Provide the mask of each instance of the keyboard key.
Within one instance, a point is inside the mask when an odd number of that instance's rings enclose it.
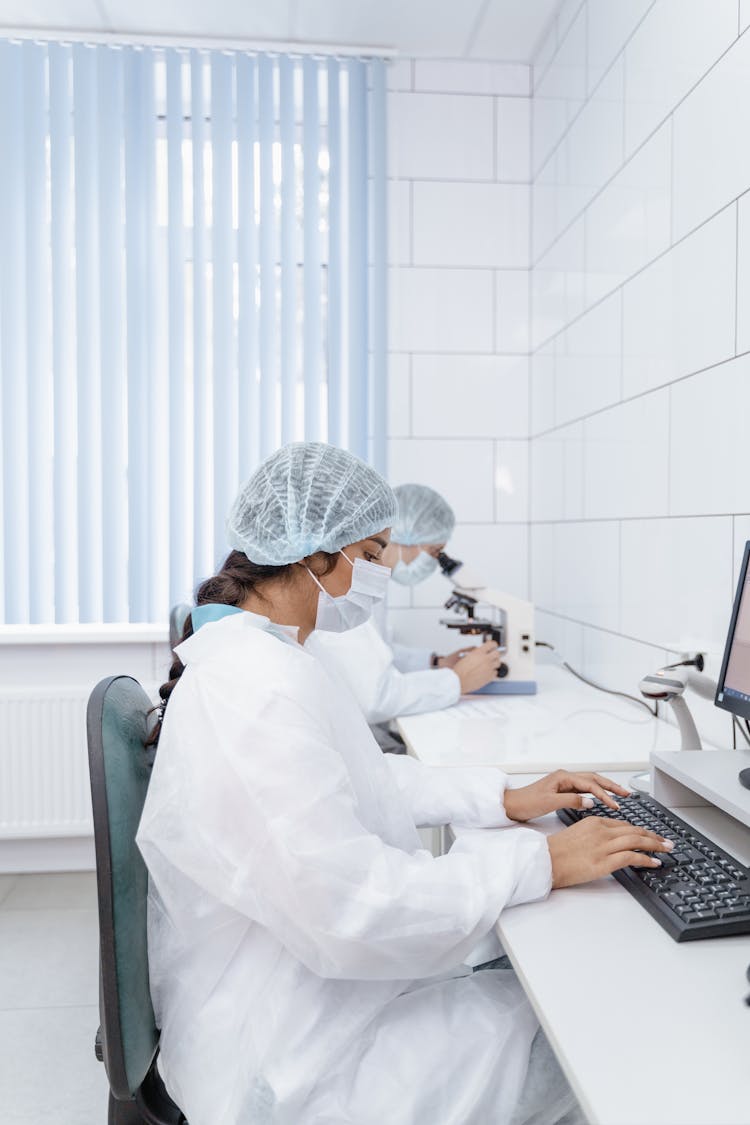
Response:
[[[720,917],[734,917],[746,915],[750,917],[750,908],[742,904],[730,905],[732,906],[725,905],[719,906],[718,913]]]
[[[660,896],[662,901],[673,908],[686,905],[680,895],[673,892],[669,892]]]

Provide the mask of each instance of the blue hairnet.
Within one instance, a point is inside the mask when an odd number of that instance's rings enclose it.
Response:
[[[290,443],[268,458],[240,490],[227,520],[227,534],[230,545],[244,552],[251,561],[267,565],[281,565],[297,561],[319,550],[332,552],[391,526],[398,508],[393,491],[380,474],[351,453],[323,443]]]
[[[455,527],[455,516],[451,507],[439,493],[426,486],[412,483],[397,486],[394,491],[398,504],[398,514],[392,526],[392,538],[394,542],[406,546],[426,544],[441,544],[447,542]]]

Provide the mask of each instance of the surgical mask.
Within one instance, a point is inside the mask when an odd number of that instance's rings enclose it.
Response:
[[[349,591],[344,595],[335,598],[327,592],[310,569],[306,568],[320,590],[318,601],[315,629],[329,632],[340,633],[353,629],[364,623],[369,619],[376,604],[385,598],[391,572],[389,568],[358,558],[352,562],[342,550],[340,552],[353,568],[352,582]]]
[[[423,581],[435,573],[438,567],[438,560],[421,549],[416,558],[407,564],[401,557],[393,569],[392,574],[393,580],[405,586],[413,586]]]

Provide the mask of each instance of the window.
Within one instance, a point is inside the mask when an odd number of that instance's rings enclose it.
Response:
[[[1,42],[0,47],[0,340],[4,618],[7,623],[161,621],[225,553],[224,520],[238,485],[270,451],[291,440],[330,440],[383,467],[385,434],[385,83],[383,61],[132,47]]]

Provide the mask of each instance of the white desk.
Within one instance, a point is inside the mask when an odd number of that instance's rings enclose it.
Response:
[[[750,937],[736,937],[677,944],[612,877],[579,887],[553,891],[546,901],[513,908],[501,915],[497,931],[531,1002],[592,1125],[747,1125],[750,1120],[750,1010],[743,1001],[750,988],[744,975],[750,960]],[[750,838],[743,852],[723,838],[712,810],[680,809],[678,814],[704,831],[746,863],[750,863]],[[560,821],[550,815],[533,826],[546,833],[560,830]]]
[[[496,929],[591,1125],[750,1125],[750,1010],[743,1001],[750,988],[744,973],[750,961],[750,936],[677,944],[612,877],[582,886],[552,892],[546,901],[513,908],[502,914]],[[679,750],[679,732],[627,701],[598,693],[552,665],[540,667],[537,697],[479,697],[446,711],[400,719],[398,725],[411,753],[429,765],[494,764],[513,774],[516,786],[556,767],[604,769],[626,785],[632,769],[647,766],[652,750]],[[744,863],[750,865],[750,831],[722,831],[722,815],[715,809],[693,807],[676,811]],[[548,834],[563,827],[554,815],[531,826]],[[488,714],[471,718],[476,700]]]
[[[538,693],[533,696],[472,696],[443,711],[401,717],[396,723],[410,753],[428,765],[494,765],[510,773],[545,773],[561,767],[583,770],[631,770],[647,768],[652,750],[679,750],[680,738],[676,727],[650,717],[644,707],[619,697],[602,693],[586,685],[558,666],[541,664],[537,666]]]

